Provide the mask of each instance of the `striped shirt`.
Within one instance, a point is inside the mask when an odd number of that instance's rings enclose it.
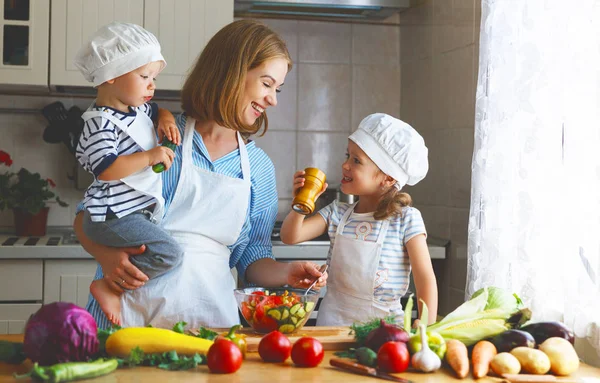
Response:
[[[94,181],[86,190],[83,202],[85,209],[89,211],[92,221],[104,221],[109,210],[119,217],[125,216],[133,212],[148,206],[156,202],[153,197],[149,196],[134,189],[119,180],[109,181],[98,180],[99,175],[114,163],[118,156],[144,151],[133,139],[109,120],[101,116],[97,116],[86,120],[76,151],[76,157],[81,164],[83,168],[94,175]],[[90,110],[108,112],[122,121],[129,126],[135,121],[137,112],[146,113],[151,119],[156,120],[158,109],[156,103],[144,104],[137,108],[130,107],[130,112],[126,113],[109,107],[101,107],[94,105]]]
[[[386,236],[384,240],[374,285],[374,300],[384,305],[398,302],[402,296],[406,294],[409,284],[409,279],[411,268],[406,246],[407,241],[420,234],[426,234],[425,226],[420,211],[413,207],[404,207],[401,217],[391,218]],[[376,242],[383,222],[374,218],[372,213],[353,213],[349,217],[342,233],[343,236],[355,239]],[[337,228],[342,217],[351,205],[334,201],[318,212],[328,222],[328,233],[331,240],[327,263],[331,265],[331,259]],[[340,272],[330,269],[330,273]]]
[[[249,141],[246,146],[249,158],[251,177],[251,188],[249,210],[240,235],[236,242],[229,248],[231,252],[229,263],[231,268],[236,267],[239,276],[244,278],[247,267],[254,262],[263,258],[274,258],[272,251],[271,235],[276,218],[278,197],[276,189],[275,170],[272,162],[265,152],[256,146],[255,141]],[[241,161],[238,149],[214,161],[210,160],[209,154],[200,134],[194,132],[192,154],[192,158],[194,165],[200,168],[235,178],[242,179]],[[171,168],[167,171],[162,173],[163,187],[163,195],[165,199],[165,216],[169,215],[169,207],[173,200],[180,175],[182,162],[182,145],[178,145],[175,151],[175,158]],[[110,327],[109,323],[96,302],[90,295],[87,308],[96,320],[100,328]],[[176,122],[183,138],[186,121],[186,115],[177,115]],[[102,270],[98,266],[95,279],[102,278]],[[199,219],[211,219],[199,215]]]

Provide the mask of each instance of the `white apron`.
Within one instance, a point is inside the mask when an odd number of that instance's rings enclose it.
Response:
[[[99,116],[105,118],[110,121],[129,136],[145,151],[152,149],[157,145],[157,141],[153,126],[153,122],[146,113],[137,112],[135,120],[129,126],[123,121],[108,112],[88,109],[82,116],[83,121]],[[154,172],[149,165],[143,169],[120,180],[130,187],[145,194],[155,198],[156,204],[152,216],[153,221],[158,222],[162,218],[164,207],[164,199],[162,195],[162,182],[161,175]]]
[[[230,251],[227,246],[233,245],[238,239],[247,215],[250,193],[250,167],[246,147],[239,133],[237,133],[243,179],[233,178],[198,168],[193,164],[192,157],[193,138],[195,130],[195,119],[188,118],[184,133],[181,172],[174,198],[162,226],[172,234],[185,251],[182,265],[157,278],[150,280],[141,288],[127,292],[121,297],[123,326],[145,326],[150,324],[156,327],[171,328],[176,322],[185,321],[194,329],[200,326],[229,327],[239,323],[238,308],[233,292],[237,286],[229,266]]]
[[[358,202],[349,207],[341,219],[336,231],[335,240],[330,263],[330,272],[327,282],[327,291],[318,311],[317,326],[348,326],[357,321],[363,322],[375,318],[382,318],[388,315],[392,309],[396,309],[401,306],[400,301],[393,305],[382,305],[374,301],[374,293],[376,277],[384,240],[389,226],[388,218],[383,223],[376,242],[350,238],[342,235],[346,223]]]

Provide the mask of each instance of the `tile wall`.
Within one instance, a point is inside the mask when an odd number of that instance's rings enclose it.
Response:
[[[440,286],[440,313],[447,313],[464,301],[467,264],[467,234],[470,198],[471,163],[473,147],[475,99],[479,54],[478,47],[481,7],[480,0],[414,0],[414,7],[401,14],[401,118],[410,123],[421,132],[429,149],[430,170],[426,178],[410,191],[423,215],[430,235],[451,239],[450,253],[442,276],[438,282]]]

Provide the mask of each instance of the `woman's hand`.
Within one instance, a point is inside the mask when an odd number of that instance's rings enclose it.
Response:
[[[312,262],[304,261],[299,261],[297,262],[292,262],[291,261],[287,279],[287,284],[293,287],[300,288],[308,288],[313,283],[316,278],[318,278],[317,282],[313,287],[313,289],[318,290],[326,285],[326,281],[328,276],[327,272],[321,273],[319,270],[319,265]]]
[[[144,245],[138,247],[122,248],[105,247],[105,249],[102,253],[95,256],[103,271],[104,279],[108,284],[110,288],[116,292],[121,293],[125,290],[133,290],[143,286],[149,278],[130,262],[129,256],[133,256],[141,254],[146,250]]]

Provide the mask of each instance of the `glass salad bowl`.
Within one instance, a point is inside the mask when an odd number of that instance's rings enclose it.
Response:
[[[247,322],[256,332],[265,334],[275,330],[277,330],[285,334],[293,333],[302,328],[309,318],[311,313],[314,309],[319,298],[320,293],[317,291],[310,291],[304,296],[305,289],[285,288],[273,288],[251,287],[234,290],[234,294],[238,304],[240,311]]]

